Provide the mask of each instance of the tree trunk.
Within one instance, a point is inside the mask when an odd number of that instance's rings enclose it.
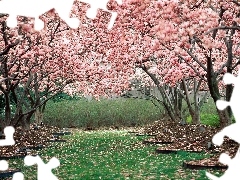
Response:
[[[172,121],[176,121],[176,119],[172,111],[168,105],[164,100],[163,103],[164,107],[167,112],[168,115]]]
[[[21,121],[22,125],[21,123],[23,130],[30,130],[30,123],[29,123],[25,120]]]
[[[200,124],[200,110],[198,100],[198,91],[197,89],[198,87],[196,83],[196,81],[194,78],[194,87],[193,91],[194,95],[194,109],[192,106],[190,100],[190,96],[189,92],[185,79],[183,79],[182,81],[183,89],[184,93],[185,91],[185,98],[187,105],[189,113],[192,119],[192,124]]]
[[[30,113],[26,115],[25,115],[22,125],[23,129],[25,130],[29,130],[30,128],[31,117],[33,116],[34,112],[34,111]]]
[[[225,43],[226,43],[228,60],[227,61],[227,72],[231,74],[232,74],[233,70],[233,49],[232,51],[233,44],[233,40],[230,38],[228,38]],[[226,101],[230,101],[231,95],[232,97],[233,86],[232,84],[228,84],[227,86],[226,84]],[[233,123],[231,122],[232,112],[230,107],[228,107],[226,108],[228,113],[229,119],[229,123]],[[234,35],[235,31],[236,30],[231,30],[231,38]]]
[[[183,105],[182,107],[183,100],[183,96],[178,92],[178,111],[179,109],[181,119],[183,120],[183,107],[182,109]],[[182,84],[182,82],[180,86],[181,88]]]
[[[181,120],[183,119],[182,116],[182,97],[178,90],[177,91],[177,87],[174,87],[174,95],[173,99],[174,103],[173,101],[174,106],[175,116],[176,117]]]
[[[196,79],[194,79],[194,116],[192,118],[192,122],[195,124],[200,124],[200,112],[199,101],[200,103],[199,94],[199,89],[201,82],[201,80],[198,85]]]
[[[43,114],[40,108],[37,108],[34,114],[34,121],[37,125],[41,124],[41,123],[43,120]]]
[[[178,107],[174,107],[174,102],[177,100],[173,98],[175,97],[173,95],[170,99],[170,95],[167,94],[165,88],[161,86],[158,86],[158,89],[162,97],[162,103],[164,104],[164,108],[165,108],[168,114],[172,121],[177,121],[181,120],[180,113],[179,114],[179,109]],[[171,101],[172,99],[173,103]]]
[[[220,99],[220,94],[217,79],[217,75],[213,70],[213,66],[212,62],[211,57],[207,57],[207,77],[208,85],[210,92],[212,98],[213,98],[215,105],[216,103],[216,101]],[[227,110],[225,110],[221,111],[217,109],[218,114],[220,122],[220,126],[222,127],[226,127],[231,121],[228,114]]]
[[[192,124],[200,124],[200,112],[199,111],[195,111],[195,112],[191,114],[190,112],[192,119]]]
[[[144,72],[146,72],[147,75],[152,79],[154,83],[157,87],[162,97],[162,102],[161,102],[164,106],[164,107],[172,121],[178,121],[179,119],[180,118],[175,116],[176,114],[174,110],[174,108],[172,104],[169,96],[166,92],[166,91],[165,87],[161,86],[160,83],[160,82],[155,75],[155,74],[150,73],[147,68],[143,65],[140,66]],[[173,96],[172,98],[174,98]]]
[[[4,96],[5,94],[5,119],[3,124],[3,128],[6,126],[10,125],[11,117],[11,111],[10,102],[10,98],[9,93],[5,93]]]
[[[229,125],[230,125],[230,118],[229,117],[227,108],[223,110],[222,111],[217,109],[218,117],[219,115],[220,126],[223,128]],[[227,122],[225,121],[228,120]]]

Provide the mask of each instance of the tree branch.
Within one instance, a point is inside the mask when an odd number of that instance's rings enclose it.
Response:
[[[236,30],[240,30],[240,26],[218,26],[220,27],[216,27],[209,30],[205,33],[204,34],[204,35],[208,35],[209,34],[213,31],[221,29],[222,30],[230,30],[228,29]]]
[[[197,57],[193,55],[193,53],[189,51],[189,50],[184,48],[185,51],[192,57],[194,61],[198,63],[200,67],[201,66],[204,70],[205,71],[207,71],[207,68],[199,61]]]
[[[12,47],[16,46],[20,41],[18,40],[16,40],[15,43],[8,45],[7,46],[3,51],[3,52],[0,53],[0,56],[6,55]]]

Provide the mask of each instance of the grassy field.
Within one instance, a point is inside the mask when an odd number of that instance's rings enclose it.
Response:
[[[175,179],[178,180],[208,180],[205,176],[205,170],[196,171],[183,169],[182,164],[183,160],[188,160],[199,159],[204,157],[208,157],[208,155],[204,154],[181,152],[177,154],[156,154],[155,152],[156,146],[151,145],[143,145],[142,140],[147,137],[138,137],[130,134],[125,131],[78,131],[76,130],[73,135],[64,137],[69,141],[67,143],[57,144],[56,147],[48,148],[41,151],[40,150],[41,156],[45,163],[48,162],[51,157],[56,157],[60,160],[61,164],[58,168],[53,170],[53,173],[61,180],[81,180],[79,179],[89,180],[102,179],[107,180],[116,179],[123,180],[127,179],[140,180],[152,179],[171,180]],[[10,167],[17,167],[23,170],[26,180],[36,179],[36,167],[31,167],[23,166],[23,160],[10,160]],[[214,171],[210,171],[216,175],[220,173]]]
[[[117,179],[126,179],[141,180],[150,179],[173,180],[208,180],[205,176],[205,170],[195,171],[181,168],[183,161],[188,160],[201,159],[210,155],[195,153],[180,152],[176,154],[156,154],[155,150],[158,146],[150,145],[143,145],[142,140],[148,137],[138,137],[127,133],[126,130],[119,131],[115,130],[109,131],[105,130],[91,131],[84,131],[76,130],[73,135],[64,137],[69,141],[66,143],[59,143],[50,148],[45,149],[39,152],[45,163],[49,161],[51,157],[56,157],[61,161],[61,166],[53,170],[54,174],[61,180],[70,179],[84,179],[88,180],[102,179],[106,180]],[[64,127],[74,126],[80,128],[90,127],[94,128],[114,126],[120,127],[135,126],[143,126],[153,122],[162,118],[163,110],[156,107],[150,101],[142,99],[125,99],[94,101],[89,102],[83,99],[75,100],[51,101],[46,105],[48,106],[44,115],[44,121],[46,124]],[[215,108],[213,102],[209,101],[202,109],[202,123],[207,124],[217,124],[217,120],[215,115]],[[10,167],[14,167],[22,169],[26,179],[37,179],[36,166],[30,167],[23,166],[23,160],[11,160]],[[222,172],[213,171],[209,171],[218,176]],[[187,121],[191,121],[188,116]]]

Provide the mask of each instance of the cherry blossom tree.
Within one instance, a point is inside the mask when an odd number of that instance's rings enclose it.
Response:
[[[5,100],[5,116],[3,120],[3,128],[7,125],[22,125],[28,129],[31,118],[36,111],[42,111],[46,102],[54,96],[58,91],[64,91],[70,94],[76,93],[92,95],[96,98],[100,96],[109,96],[113,94],[120,94],[124,89],[128,89],[129,78],[133,71],[131,67],[131,63],[126,64],[116,59],[108,61],[106,55],[110,50],[110,45],[106,38],[106,34],[110,31],[107,28],[106,18],[110,16],[104,12],[99,12],[95,20],[89,20],[84,16],[88,7],[87,4],[76,2],[73,7],[73,15],[78,16],[82,23],[80,27],[74,30],[69,28],[52,10],[40,17],[46,23],[46,27],[42,30],[38,32],[33,30],[33,19],[22,17],[18,17],[19,24],[17,28],[13,29],[9,29],[6,25],[6,15],[1,15],[1,55],[0,88]],[[10,107],[11,96],[16,104],[14,108]],[[14,114],[10,113],[14,110]]]
[[[206,84],[214,101],[220,99],[222,93],[227,101],[231,96],[232,86],[227,84],[225,93],[221,81],[222,75],[226,72],[234,73],[239,63],[239,51],[238,44],[239,34],[237,25],[239,21],[238,14],[239,3],[235,1],[199,1],[191,0],[185,1],[125,0],[120,7],[114,0],[109,2],[108,9],[118,12],[118,17],[112,29],[106,29],[110,16],[108,12],[99,11],[95,20],[87,19],[85,14],[90,5],[76,1],[73,7],[71,16],[78,17],[82,22],[77,30],[70,29],[52,10],[41,17],[47,25],[43,30],[37,33],[32,30],[32,19],[20,18],[21,23],[17,29],[9,29],[4,25],[6,16],[1,16],[1,68],[1,91],[4,95],[6,103],[10,101],[10,94],[17,94],[16,89],[23,88],[23,94],[27,94],[30,110],[25,111],[27,106],[23,108],[25,113],[19,111],[15,117],[20,117],[19,113],[30,116],[59,90],[64,90],[70,93],[80,93],[93,95],[97,98],[101,95],[106,96],[115,93],[119,93],[128,88],[130,76],[134,74],[134,68],[142,68],[160,90],[167,108],[174,109],[170,104],[164,87],[174,87],[187,99],[187,90],[184,85],[189,78],[198,83],[192,83],[196,97],[200,87]],[[230,121],[231,113],[230,109],[222,112],[217,109],[221,125],[226,126]],[[193,110],[189,107],[190,113],[194,118],[197,107]],[[13,118],[5,114],[5,120],[9,121]],[[23,100],[14,100],[23,105]],[[10,107],[6,107],[4,112],[9,112]],[[157,67],[152,71],[150,67]]]
[[[163,30],[158,24],[155,31],[163,36],[167,36],[171,37],[172,35],[178,37],[178,41],[173,42],[169,41],[165,41],[163,45],[168,48],[176,52],[178,57],[185,63],[189,64],[197,75],[208,83],[208,87],[214,102],[221,98],[221,83],[220,83],[222,76],[225,72],[233,73],[238,64],[238,40],[239,32],[233,29],[225,29],[219,28],[224,24],[228,26],[234,26],[238,20],[238,7],[233,1],[202,2],[198,4],[194,1],[183,1],[176,4],[175,2],[158,4],[159,8],[163,10],[161,15],[158,17],[169,23]],[[221,125],[225,126],[231,122],[231,111],[229,107],[226,111],[221,111],[217,110],[219,115]],[[225,99],[229,101],[232,93],[232,85],[227,85],[225,95],[224,94]],[[167,16],[167,10],[174,8],[175,16],[165,17],[163,16]],[[165,30],[169,28],[169,32]]]
[[[232,89],[232,85],[227,85],[225,91],[221,81],[222,75],[226,72],[233,73],[237,70],[239,62],[238,58],[239,54],[239,33],[238,29],[239,15],[239,3],[236,1],[197,1],[193,0],[183,1],[156,1],[150,0],[146,1],[128,0],[128,7],[119,14],[123,15],[119,21],[119,27],[128,27],[133,30],[127,34],[128,42],[137,41],[132,37],[134,33],[139,34],[136,38],[141,39],[145,39],[145,43],[139,43],[140,48],[143,48],[142,54],[135,50],[131,58],[137,57],[140,63],[150,62],[151,56],[158,60],[158,75],[162,72],[170,75],[165,77],[165,82],[171,84],[190,77],[195,77],[198,82],[201,79],[204,84],[207,83],[211,96],[215,102],[223,96],[226,100],[230,100]],[[226,111],[218,111],[221,126],[225,126],[231,122],[231,111],[229,107]],[[169,67],[173,68],[162,67],[162,57],[166,58],[167,55]]]
[[[113,31],[109,33],[108,37],[114,37],[111,43],[113,49],[107,55],[109,59],[119,58],[122,61],[127,63],[134,62],[134,68],[141,68],[146,73],[153,83],[158,89],[161,94],[162,98],[161,102],[172,120],[182,119],[181,110],[181,99],[183,98],[188,102],[187,93],[182,92],[188,88],[183,89],[182,83],[186,81],[186,79],[196,77],[198,81],[197,73],[190,66],[179,63],[179,59],[175,52],[171,52],[171,49],[164,47],[159,41],[159,37],[156,35],[155,28],[158,24],[161,9],[155,7],[154,1],[127,1],[122,6],[117,9],[119,15],[113,28]],[[196,112],[199,108],[197,100],[196,102],[195,111],[189,106],[189,110],[195,122],[199,122],[199,111]],[[202,80],[198,86],[197,84],[194,92],[196,98],[198,93],[197,87],[201,87]],[[169,96],[169,92],[173,92],[174,90],[176,95]],[[174,38],[172,40],[174,43]]]

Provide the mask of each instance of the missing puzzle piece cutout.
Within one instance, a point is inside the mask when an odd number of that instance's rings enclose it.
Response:
[[[9,165],[7,161],[5,160],[1,160],[0,163],[0,171],[6,171],[9,167]],[[20,172],[16,172],[18,173],[14,173],[13,176],[12,180],[24,180],[24,177],[22,173]]]
[[[43,21],[39,19],[39,16],[52,9],[55,9],[59,15],[61,19],[62,19],[72,28],[76,28],[78,27],[80,22],[77,18],[69,18],[70,14],[74,0],[22,0],[1,0],[0,3],[0,13],[9,14],[9,16],[7,20],[7,25],[11,28],[13,28],[17,26],[17,16],[20,16],[31,17],[35,18],[35,22],[34,27],[36,30],[40,30],[44,28],[44,23]]]
[[[219,158],[219,161],[224,164],[228,165],[228,168],[226,172],[221,177],[217,177],[213,175],[210,173],[206,172],[206,175],[209,179],[214,180],[239,180],[240,178],[240,173],[239,169],[240,165],[240,150],[239,148],[234,158],[231,159],[230,156],[225,153],[222,153]]]
[[[75,29],[79,27],[80,23],[79,19],[75,18],[70,18],[70,12],[71,12],[74,1],[75,0],[19,0],[1,0],[0,3],[0,13],[6,14],[10,14],[7,20],[7,26],[11,28],[15,28],[17,25],[17,16],[22,16],[35,18],[34,28],[38,31],[44,28],[44,22],[38,18],[40,16],[45,13],[52,9],[55,9],[61,19],[65,21],[71,28]],[[80,1],[85,3],[89,3],[91,7],[87,10],[87,17],[92,19],[96,17],[98,8],[108,12],[112,14],[109,25],[108,24],[108,29],[111,29],[117,16],[117,12],[112,12],[107,9],[107,4],[109,0],[80,0]],[[122,0],[116,0],[119,5],[123,4],[122,3]]]
[[[25,165],[30,166],[37,164],[38,166],[38,180],[44,180],[49,179],[54,180],[58,180],[58,178],[50,171],[55,168],[56,168],[60,165],[60,161],[56,158],[55,157],[51,158],[49,162],[46,165],[39,156],[35,156],[27,155],[24,159],[24,161]],[[13,145],[15,144],[15,142],[13,138],[13,133],[14,135],[15,130],[12,126],[8,126],[4,128],[5,139],[4,140],[0,140],[0,146],[4,146]],[[0,160],[0,171],[6,171],[9,167],[9,165],[7,161],[5,160]],[[22,180],[24,179],[24,175],[20,172],[18,172],[13,174],[13,180]]]
[[[13,174],[13,176],[12,180],[24,180],[24,176],[21,172],[17,172]]]
[[[15,143],[13,136],[13,135],[15,131],[15,130],[12,126],[8,126],[4,128],[5,139],[0,140],[0,146],[7,146],[14,145]]]
[[[237,77],[229,73],[226,73],[223,78],[224,83],[227,84],[234,84],[234,88],[229,102],[221,100],[216,101],[216,105],[219,110],[223,110],[228,106],[230,106],[234,116],[236,122],[224,128],[219,132],[214,135],[212,140],[214,144],[220,146],[222,145],[224,141],[224,137],[226,136],[238,143],[240,144],[240,138],[239,134],[240,126],[240,113],[239,109],[240,97],[240,70]],[[221,177],[217,177],[213,175],[210,173],[206,172],[206,175],[209,179],[214,180],[239,180],[240,178],[240,173],[239,169],[240,163],[240,148],[239,148],[234,158],[231,159],[230,156],[225,153],[222,153],[219,158],[219,161],[224,164],[228,165],[228,169],[227,170]]]
[[[39,156],[35,156],[27,155],[24,159],[24,161],[25,165],[30,166],[37,164],[38,166],[37,177],[38,175],[38,180],[58,180],[58,178],[52,173],[52,169],[57,168],[59,165],[60,167],[60,161],[56,158],[55,157],[51,158],[49,162],[46,165]]]
[[[88,18],[92,19],[96,18],[98,9],[101,9],[110,13],[111,13],[111,17],[108,27],[108,29],[111,29],[112,28],[115,21],[117,17],[117,13],[115,12],[113,12],[107,9],[107,2],[108,4],[109,0],[97,0],[99,1],[93,0],[79,0],[82,2],[90,4],[91,7],[87,10],[86,15]],[[116,0],[119,5],[122,5],[122,0]]]
[[[240,97],[240,70],[237,77],[229,73],[226,73],[223,78],[224,83],[227,84],[234,84],[234,88],[229,102],[221,100],[216,101],[216,105],[219,110],[223,110],[228,106],[230,106],[234,116],[236,122],[226,127],[216,134],[214,136],[212,140],[214,144],[218,145],[218,146],[222,145],[222,144],[224,140],[224,136],[228,136],[231,139],[239,143],[240,145],[240,137],[238,133],[239,133],[240,127],[240,113],[239,109]]]
[[[9,165],[7,161],[5,160],[0,160],[0,171],[6,171],[9,167]]]
[[[25,165],[30,166],[37,164],[38,165],[37,178],[39,180],[58,180],[58,178],[51,172],[52,170],[60,165],[60,163],[58,159],[54,157],[50,159],[50,160],[46,165],[39,156],[35,156],[27,155],[24,159],[24,161]],[[1,160],[0,163],[0,171],[6,171],[9,167],[9,165],[7,161],[5,160]],[[12,180],[24,180],[24,176],[22,172],[17,172],[13,174],[13,176]]]

